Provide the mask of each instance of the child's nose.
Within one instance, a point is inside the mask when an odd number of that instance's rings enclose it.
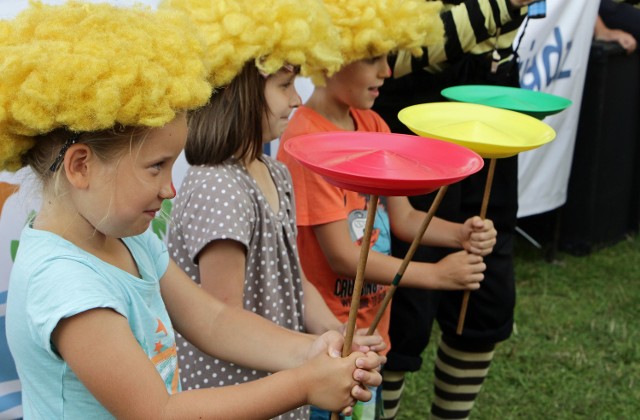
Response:
[[[295,95],[293,95],[290,105],[292,108],[296,108],[302,105],[302,100],[299,94],[296,91]]]
[[[167,199],[173,199],[177,195],[175,187],[172,181],[170,183],[168,188],[164,187],[163,188],[161,192],[161,197]]]
[[[382,78],[387,78],[391,77],[392,73],[392,71],[387,61],[385,60],[384,59],[383,64],[380,73]]]

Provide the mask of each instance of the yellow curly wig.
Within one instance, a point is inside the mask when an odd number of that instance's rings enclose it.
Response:
[[[254,60],[259,69],[268,74],[273,74],[285,64],[300,66],[301,74],[316,79],[321,79],[323,71],[332,74],[339,69],[342,63],[339,48],[338,34],[320,0],[165,0],[160,3],[160,8],[172,8],[186,11],[199,29],[207,45],[206,63],[210,71],[210,81],[214,87],[222,86],[230,83],[247,61]]]
[[[444,27],[439,15],[443,5],[440,1],[410,0],[322,0],[340,34],[341,50],[345,65],[358,60],[379,56],[397,50],[408,50],[414,55],[419,56],[423,53],[421,47],[431,45],[444,37]]]
[[[61,128],[76,132],[87,132],[107,129],[117,124],[126,126],[159,127],[172,120],[178,112],[195,108],[205,104],[212,93],[203,59],[204,45],[194,33],[185,14],[165,11],[157,12],[143,6],[126,8],[111,5],[72,1],[63,5],[53,6],[34,2],[14,19],[0,23],[0,154],[0,169],[17,170],[22,166],[21,157],[33,144],[33,137]]]

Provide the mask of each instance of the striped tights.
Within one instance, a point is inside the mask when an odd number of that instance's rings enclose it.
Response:
[[[468,418],[487,374],[493,357],[495,344],[464,346],[442,337],[438,350],[434,370],[435,377],[434,382],[435,396],[431,406],[431,419],[435,420],[444,419],[464,419]],[[383,371],[383,380],[384,419],[394,419],[397,415],[404,386],[404,380],[405,372]]]

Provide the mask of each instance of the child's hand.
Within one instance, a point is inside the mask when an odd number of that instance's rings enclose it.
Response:
[[[310,360],[322,354],[326,354],[332,357],[341,357],[344,340],[343,334],[336,331],[328,331],[318,337],[312,344],[307,351],[307,355],[306,359]]]
[[[353,342],[352,351],[369,352],[367,351],[380,352],[384,351],[387,347],[387,345],[379,333],[377,328],[372,335],[367,335],[368,328],[362,328],[356,330],[353,338]],[[386,358],[383,356],[379,356],[383,358],[382,364],[386,363]]]
[[[377,354],[376,352],[371,351],[356,359],[357,368],[353,373],[353,378],[361,385],[360,389],[365,389],[368,387],[378,387],[382,382],[382,377],[380,373],[382,365],[386,360],[386,358]],[[352,396],[356,399],[362,401],[368,401],[371,397],[370,395],[363,400],[364,395],[356,395],[360,392],[358,390],[355,394],[352,389]],[[362,352],[354,352],[358,354]]]
[[[344,334],[347,328],[342,328],[343,332],[333,331],[328,331],[317,338],[308,350],[306,359],[309,360],[321,354],[326,354],[332,357],[341,357],[344,340]],[[357,351],[363,353],[382,351],[386,348],[386,344],[378,333],[366,336],[367,329],[360,329],[355,332],[352,344],[352,351]],[[373,368],[378,368],[387,361],[384,356],[378,356],[377,365]]]
[[[355,331],[352,343],[352,351],[357,351],[365,353],[369,351],[380,352],[385,350],[388,347],[376,328],[375,332],[371,335],[367,335],[368,328],[360,328]],[[341,327],[337,330],[344,336],[346,333],[347,325],[346,323],[341,325]],[[386,363],[386,358],[383,359],[382,364]]]
[[[301,385],[307,388],[307,403],[332,411],[340,411],[349,416],[357,400],[364,401],[370,400],[371,393],[366,386],[378,386],[382,380],[380,373],[375,369],[379,367],[379,356],[372,351],[366,354],[355,352],[347,357],[331,357],[325,354],[319,355],[306,363],[300,368],[305,372],[299,377],[305,382]]]
[[[485,256],[491,253],[496,242],[497,232],[493,224],[492,220],[486,219],[482,220],[479,216],[475,216],[466,220],[462,226],[460,236],[460,242],[463,248],[470,253],[482,256]]]
[[[480,287],[480,283],[484,278],[483,272],[487,268],[481,256],[468,253],[464,250],[455,253],[449,254],[434,265],[436,275],[434,279],[436,289],[455,290],[475,290]]]

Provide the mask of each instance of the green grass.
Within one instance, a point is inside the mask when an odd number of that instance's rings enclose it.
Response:
[[[611,247],[580,257],[559,253],[555,262],[546,262],[541,252],[524,242],[518,242],[516,253],[517,297],[515,331],[511,338],[498,346],[488,378],[472,412],[472,419],[640,419],[640,238],[636,235]],[[408,376],[399,416],[400,420],[427,419],[432,395],[433,364],[438,334],[436,330],[426,351],[422,370]]]

